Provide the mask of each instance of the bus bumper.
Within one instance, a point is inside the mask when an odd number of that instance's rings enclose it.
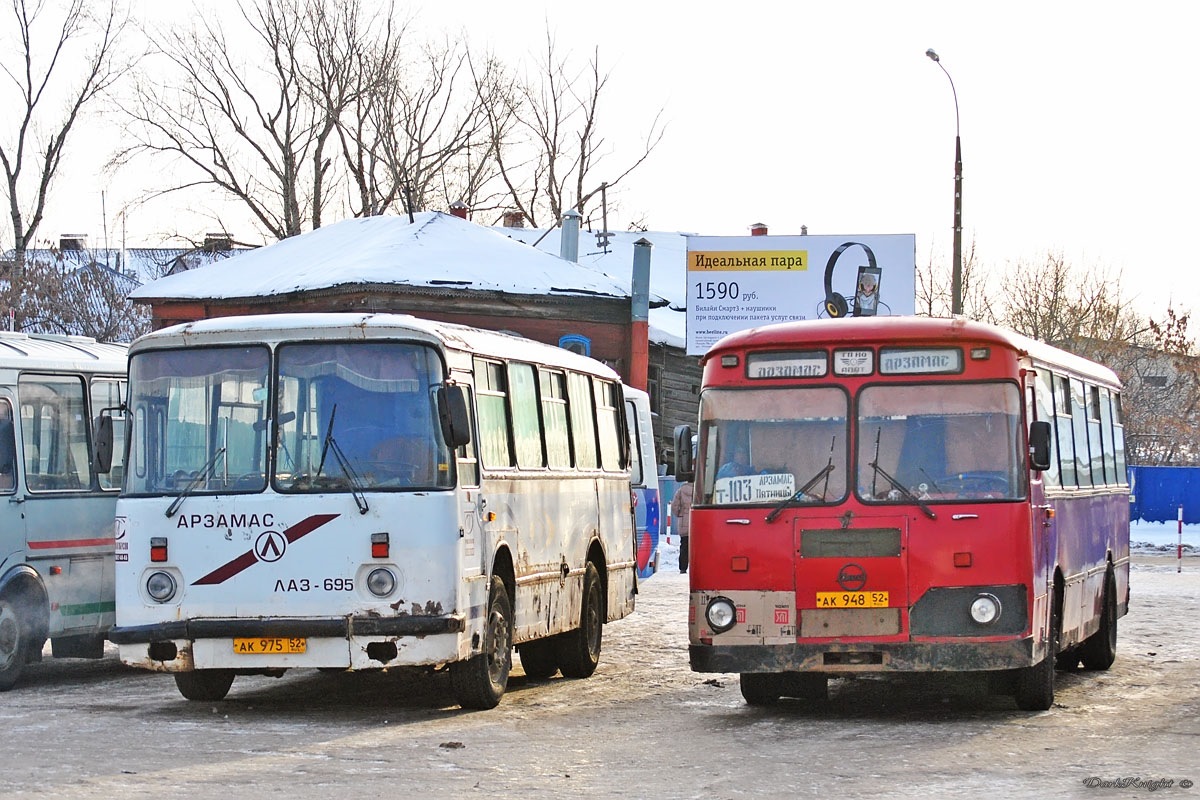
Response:
[[[113,628],[108,638],[119,646],[122,663],[154,671],[173,672],[207,669],[273,670],[305,667],[359,669],[440,664],[460,658],[460,633],[465,630],[465,619],[458,615],[436,616],[319,618],[202,619]],[[304,640],[302,652],[272,653],[247,653],[235,646],[236,640],[275,639]]]
[[[132,626],[116,626],[109,631],[109,639],[116,645],[154,642],[164,640],[245,637],[284,637],[349,638],[353,636],[419,636],[461,632],[465,630],[465,618],[460,615],[428,616],[311,618],[197,619]]]
[[[830,673],[955,671],[960,672],[1005,670],[1033,665],[1032,637],[998,642],[908,642],[881,644],[855,643],[756,645],[689,645],[690,668],[697,672],[733,673],[819,672]]]

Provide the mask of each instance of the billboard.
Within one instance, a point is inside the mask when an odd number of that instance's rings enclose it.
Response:
[[[910,315],[915,313],[915,234],[850,236],[807,235],[793,236],[689,236],[687,258],[687,354],[701,356],[719,339],[732,332],[773,323],[809,319],[880,315]]]

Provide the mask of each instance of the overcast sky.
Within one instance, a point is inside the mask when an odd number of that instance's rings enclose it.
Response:
[[[957,87],[964,165],[964,243],[974,242],[984,265],[1042,260],[1048,251],[1061,252],[1072,265],[1123,273],[1126,290],[1145,310],[1200,307],[1200,266],[1187,243],[1200,216],[1200,152],[1197,143],[1200,10],[1192,3],[1038,2],[755,2],[730,3],[611,0],[594,3],[418,0],[408,4],[428,30],[466,31],[472,43],[491,44],[511,62],[540,48],[548,22],[561,47],[585,61],[595,45],[611,77],[602,125],[613,150],[593,177],[609,181],[638,147],[660,107],[667,132],[652,159],[611,195],[610,227],[621,228],[638,219],[656,230],[683,230],[707,235],[746,234],[751,223],[766,222],[772,234],[818,234],[914,233],[918,262],[951,260],[955,108],[949,80],[924,52],[934,47]],[[41,235],[83,231],[100,236],[99,193],[107,185],[109,214],[125,200],[136,174],[89,184],[81,169],[71,199],[59,194]],[[128,220],[130,245],[158,230],[150,220]]]

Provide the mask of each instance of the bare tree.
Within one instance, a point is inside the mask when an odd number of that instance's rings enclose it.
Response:
[[[1004,308],[1001,321],[1009,327],[1036,339],[1103,361],[1108,349],[1136,343],[1140,334],[1147,329],[1146,322],[1135,313],[1122,292],[1121,276],[1110,277],[1099,269],[1072,269],[1061,253],[1050,252],[1041,264],[1018,262],[1007,271],[1001,282],[1000,293]]]
[[[19,284],[25,268],[26,255],[42,221],[49,193],[57,177],[69,140],[82,113],[112,86],[126,66],[118,61],[118,43],[127,21],[115,1],[98,10],[88,0],[70,0],[58,18],[50,19],[54,8],[41,1],[11,0],[10,9],[18,40],[17,50],[0,53],[0,68],[4,72],[6,90],[0,96],[6,122],[0,124],[0,163],[3,167],[14,245],[12,276]],[[42,38],[43,22],[54,34]]]
[[[1197,356],[1195,344],[1188,334],[1189,314],[1177,312],[1169,306],[1162,321],[1149,320],[1149,329],[1141,345],[1127,349],[1123,362],[1112,367],[1119,373],[1125,386],[1123,409],[1126,423],[1128,459],[1131,463],[1150,465],[1194,465],[1200,463],[1200,360]]]
[[[187,164],[195,177],[154,191],[149,197],[201,187],[214,187],[241,203],[270,236],[280,239],[299,234],[308,223],[319,225],[329,189],[325,183],[331,165],[323,150],[333,129],[329,116],[345,98],[337,75],[327,75],[332,58],[314,68],[314,25],[335,27],[318,0],[247,0],[238,3],[239,31],[247,33],[254,46],[246,48],[230,40],[219,18],[201,15],[192,28],[175,27],[152,35],[155,58],[137,80],[134,98],[123,107],[133,124],[127,129],[134,142],[114,156],[113,165],[127,164],[134,156],[155,155]],[[313,76],[331,84],[319,102],[314,99]]]
[[[337,126],[355,195],[351,211],[357,216],[376,214],[395,206],[404,212],[436,205],[444,207],[457,200],[473,201],[483,159],[474,154],[488,151],[483,101],[464,74],[471,67],[465,45],[448,42],[426,43],[411,58],[398,37],[381,36],[358,73],[371,90],[359,93]]]
[[[15,329],[30,332],[70,334],[90,336],[102,341],[129,341],[151,329],[149,309],[136,306],[127,296],[137,283],[102,263],[86,251],[81,258],[63,258],[59,252],[49,248],[47,257],[30,258],[20,278],[0,284],[0,302],[9,308],[21,310]]]
[[[988,272],[977,259],[975,243],[973,239],[965,254],[961,273],[962,283],[963,316],[982,322],[997,323],[1000,313],[993,300],[994,294]],[[935,265],[932,255],[928,262],[916,270],[916,313],[923,316],[949,317],[951,313],[951,271],[948,265]]]
[[[610,75],[601,71],[598,49],[583,69],[575,70],[568,57],[560,57],[553,35],[548,29],[537,76],[520,84],[518,93],[497,98],[508,102],[508,107],[490,116],[492,150],[508,201],[537,228],[540,219],[555,225],[567,209],[573,208],[585,215],[587,202],[603,187],[613,189],[647,159],[662,139],[661,112],[654,116],[639,154],[601,182],[597,176],[608,145],[600,130],[601,99]]]

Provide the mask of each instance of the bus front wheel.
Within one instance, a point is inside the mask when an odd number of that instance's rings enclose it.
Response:
[[[32,643],[32,636],[28,621],[22,611],[22,605],[19,601],[19,593],[0,596],[0,691],[10,690],[18,681],[25,665],[28,661]]]
[[[451,685],[455,698],[462,707],[485,710],[497,706],[506,689],[512,662],[512,615],[511,602],[505,585],[499,577],[493,576],[490,583],[487,619],[483,633],[482,652],[474,657],[450,664]]]
[[[584,575],[580,627],[559,637],[558,644],[558,667],[566,678],[586,678],[593,674],[599,662],[602,643],[602,635],[606,612],[599,573],[594,563],[588,561]]]
[[[1057,592],[1053,599],[1048,643],[1046,656],[1038,664],[1018,670],[1015,698],[1018,709],[1029,711],[1047,711],[1053,704],[1055,692],[1055,674],[1061,627],[1061,600]]]
[[[231,687],[235,676],[232,670],[207,669],[173,673],[176,684],[181,695],[187,700],[203,702],[216,702],[224,699]]]
[[[783,692],[783,676],[773,673],[741,673],[740,678],[740,691],[747,704],[753,706],[763,706],[776,704]]]

